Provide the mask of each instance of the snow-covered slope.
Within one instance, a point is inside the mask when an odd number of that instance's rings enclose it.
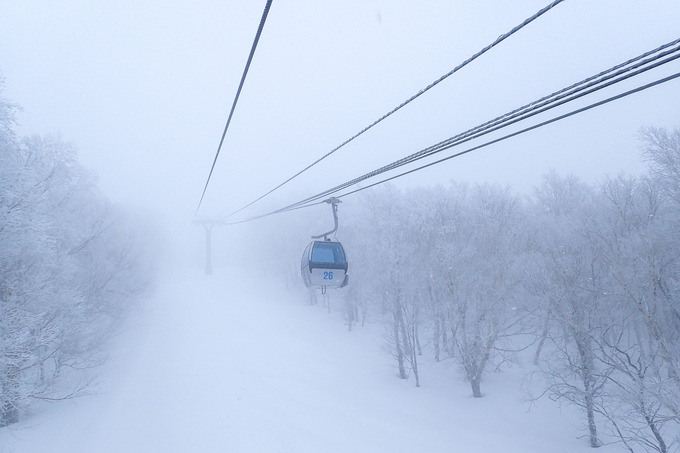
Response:
[[[391,357],[384,349],[380,326],[368,326],[348,332],[337,312],[329,314],[323,305],[309,306],[302,292],[291,293],[233,269],[220,269],[210,278],[193,271],[177,271],[166,277],[142,314],[117,341],[115,353],[103,373],[101,394],[53,405],[17,426],[0,430],[0,452],[34,453],[226,452],[590,452],[585,439],[579,439],[581,422],[578,412],[543,400],[529,410],[519,386],[523,370],[491,374],[484,383],[485,398],[475,400],[453,365],[428,363],[424,358],[421,389],[398,378]],[[598,451],[619,452],[618,448],[606,447]]]

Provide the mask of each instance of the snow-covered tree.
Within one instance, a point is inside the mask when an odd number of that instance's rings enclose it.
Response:
[[[677,302],[672,296],[670,288],[677,270],[678,248],[673,240],[676,218],[668,203],[672,199],[665,197],[659,180],[618,176],[607,180],[602,186],[603,200],[601,211],[604,219],[597,233],[599,257],[607,263],[611,274],[610,305],[608,312],[610,323],[600,339],[599,360],[616,370],[608,377],[611,385],[605,409],[608,419],[615,425],[617,434],[626,444],[637,443],[652,451],[669,452],[667,424],[680,422],[680,382],[678,373],[680,362],[680,321]]]
[[[670,134],[666,129],[660,128],[647,128],[642,130],[641,135],[643,143],[643,154],[649,162],[652,174],[655,180],[659,181],[668,196],[675,201],[676,205],[680,205],[680,128],[675,128]]]
[[[87,386],[90,377],[77,371],[99,364],[103,358],[103,347],[131,305],[147,285],[151,274],[145,252],[149,251],[137,238],[134,227],[98,192],[92,176],[79,165],[73,147],[56,138],[33,137],[19,141],[12,132],[12,105],[0,100],[0,262],[0,427],[16,422],[30,402],[37,399],[52,400],[69,398]]]
[[[674,277],[673,267],[677,260],[677,248],[670,232],[675,230],[672,210],[668,208],[659,184],[653,179],[621,176],[607,179],[598,191],[570,177],[562,178],[551,172],[536,195],[537,230],[535,243],[539,262],[531,276],[531,286],[539,301],[537,322],[543,322],[542,336],[551,340],[552,352],[539,363],[547,379],[549,394],[555,398],[563,398],[585,409],[591,446],[600,445],[600,424],[631,448],[636,445],[650,451],[667,451],[673,436],[666,429],[669,423],[677,423],[678,398],[677,369],[678,319],[668,284]]]
[[[521,205],[518,198],[510,194],[508,190],[492,186],[478,186],[472,191],[462,220],[464,224],[461,238],[463,242],[451,244],[452,247],[466,248],[469,253],[460,256],[461,260],[449,266],[452,270],[451,277],[455,279],[455,288],[449,301],[454,324],[456,352],[455,360],[459,362],[472,389],[474,397],[482,397],[480,384],[484,373],[496,354],[502,349],[509,350],[513,348],[507,340],[521,333],[521,319],[525,311],[518,309],[522,302],[522,289],[520,283],[521,257],[527,240],[523,236]]]
[[[370,264],[364,272],[356,272],[351,284],[364,289],[380,301],[380,308],[387,312],[387,336],[401,376],[405,379],[408,365],[419,385],[418,358],[422,350],[421,337],[428,328],[433,341],[436,358],[457,360],[477,397],[481,396],[480,385],[483,373],[504,340],[519,332],[522,310],[517,309],[520,300],[517,259],[527,240],[522,235],[520,202],[505,190],[492,187],[477,187],[470,193],[464,185],[454,185],[450,189],[434,188],[400,191],[392,187],[365,197],[366,209],[359,220],[365,226],[357,236],[362,242],[355,246]]]
[[[572,177],[551,172],[529,200],[529,207],[507,190],[496,187],[459,185],[403,190],[390,186],[366,192],[343,207],[342,238],[350,257],[351,285],[343,290],[348,302],[348,323],[355,319],[359,306],[364,317],[385,323],[387,343],[401,378],[415,377],[416,385],[421,384],[421,350],[429,348],[436,361],[456,361],[476,397],[481,396],[481,381],[486,371],[535,338],[534,360],[543,377],[545,393],[552,398],[565,400],[583,409],[587,437],[593,448],[617,438],[631,450],[670,452],[677,446],[680,408],[680,278],[680,182],[680,133],[651,129],[643,133],[652,170],[648,177],[634,178],[623,176],[608,179],[599,187],[587,185]]]
[[[598,368],[595,351],[597,345],[593,338],[602,326],[601,317],[605,309],[602,288],[605,272],[595,255],[584,230],[593,211],[593,192],[573,177],[562,178],[552,173],[546,176],[543,184],[536,194],[537,202],[535,208],[540,233],[534,239],[534,245],[541,260],[532,277],[533,286],[540,301],[539,323],[554,323],[548,334],[545,329],[542,334],[547,334],[553,345],[553,354],[540,362],[549,386],[548,390],[553,398],[563,398],[583,408],[586,415],[590,444],[594,448],[600,445],[596,420],[597,407],[607,371]]]

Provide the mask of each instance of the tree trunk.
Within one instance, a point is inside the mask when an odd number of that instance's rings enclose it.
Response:
[[[352,301],[346,300],[345,305],[345,318],[347,323],[348,329],[350,332],[352,330],[352,326],[355,320],[356,320],[355,315],[356,310],[355,309],[355,305]]]
[[[481,389],[480,385],[481,383],[479,378],[471,378],[470,381],[471,386],[474,398],[481,398],[482,396]]]
[[[397,298],[393,303],[393,338],[395,349],[395,353],[398,364],[399,376],[402,379],[407,379],[404,363],[404,354],[401,345],[400,332],[400,327],[403,323],[401,317],[401,305]]]
[[[656,424],[653,419],[649,416],[645,416],[645,419],[657,442],[658,446],[658,451],[661,453],[667,453],[667,447],[663,438]]]
[[[415,385],[416,387],[420,387],[419,374],[417,358],[415,352],[412,356],[412,367],[415,378]]]
[[[540,340],[535,352],[533,360],[533,365],[538,365],[541,352],[547,338],[548,333],[549,329],[549,318],[546,317],[546,319],[541,335]]]
[[[419,332],[417,320],[414,329],[415,343],[417,350],[418,355],[422,357],[422,350],[419,338]]]
[[[440,361],[440,348],[441,330],[441,326],[439,316],[436,316],[434,320],[434,324],[433,341],[434,345],[435,361],[438,362]]]
[[[401,333],[401,338],[403,343],[403,347],[404,353],[410,356],[413,350],[413,345],[412,345],[408,334],[406,328],[403,318],[403,312],[400,307],[400,316],[399,320]]]
[[[419,355],[416,350],[416,348],[411,348],[411,360],[410,360],[415,379],[415,383],[416,387],[420,387],[419,374],[418,365],[418,361],[417,356]],[[417,335],[417,324],[410,329],[410,331],[414,339],[413,342],[418,343]]]
[[[593,377],[593,367],[591,351],[589,347],[583,339],[575,335],[575,338],[580,356],[581,366],[581,375],[584,387],[584,403],[587,415],[587,420],[589,433],[590,445],[593,449],[599,447],[600,443],[597,436],[597,429],[595,420],[594,399],[594,391],[592,387]]]
[[[597,429],[595,421],[594,412],[594,407],[592,395],[586,392],[585,402],[587,415],[590,444],[591,448],[596,448],[600,447],[600,443],[597,436]]]

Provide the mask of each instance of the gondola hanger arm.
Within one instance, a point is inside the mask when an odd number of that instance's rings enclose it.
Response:
[[[341,203],[340,198],[332,197],[324,201],[327,203],[331,204],[334,220],[334,228],[330,231],[326,233],[316,236],[312,236],[312,239],[318,239],[323,237],[325,242],[328,240],[328,236],[334,234],[338,229],[338,213],[337,215],[338,208],[337,204]]]

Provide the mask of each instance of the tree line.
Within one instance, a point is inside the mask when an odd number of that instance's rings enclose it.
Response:
[[[400,190],[392,186],[374,189],[341,206],[339,238],[343,243],[350,259],[350,284],[340,292],[346,304],[346,321],[350,327],[368,313],[384,322],[390,349],[400,378],[411,378],[420,386],[419,362],[426,353],[436,361],[456,362],[474,397],[483,397],[483,375],[506,361],[528,356],[532,366],[527,372],[542,395],[581,407],[592,448],[614,438],[629,450],[667,452],[678,448],[680,415],[680,130],[649,129],[641,132],[649,172],[637,177],[622,175],[607,178],[600,184],[585,184],[575,177],[549,172],[530,196],[521,196],[502,186],[465,184]],[[328,225],[330,214],[319,221],[310,217],[285,231],[284,222],[277,222],[277,243],[303,246],[311,224]],[[300,279],[295,260],[286,264],[294,281]],[[297,256],[297,248],[282,245],[280,256]],[[277,248],[264,240],[269,251]],[[282,233],[292,240],[282,242]]]
[[[59,138],[37,136],[21,138],[14,131],[17,106],[0,97],[0,427],[16,423],[35,401],[54,401],[76,396],[90,387],[93,374],[87,371],[104,362],[106,344],[136,301],[148,286],[150,279],[149,248],[142,243],[141,227],[122,211],[110,203],[98,190],[94,176],[80,165],[73,147]]]

